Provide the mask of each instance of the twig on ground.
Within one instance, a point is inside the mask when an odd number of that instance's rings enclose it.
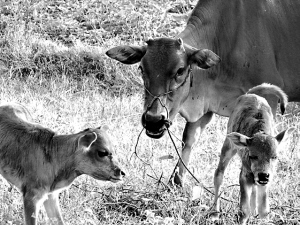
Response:
[[[288,208],[292,211],[300,211],[300,208],[298,207],[293,207],[285,205],[283,205],[279,206],[281,205],[273,207],[272,206],[272,211],[273,209]]]
[[[156,180],[158,179],[154,177],[148,174],[146,175],[153,179],[158,181],[156,182],[159,184],[160,184],[160,183],[164,185],[166,189],[167,188],[168,190],[172,189],[162,181],[161,181],[163,173],[162,175],[161,173],[161,178],[160,176],[159,180]]]
[[[93,193],[91,192],[102,194],[100,195],[108,196],[102,192],[96,190],[92,190],[84,189],[75,184],[70,185],[73,186],[80,190],[87,192]]]
[[[136,155],[137,158],[141,161],[143,161],[141,162],[147,165],[150,166],[150,163],[146,162],[138,156],[137,149],[137,148],[139,141],[141,135],[144,130],[144,127],[139,134],[137,139],[134,151],[131,156],[130,159],[131,161],[132,156],[135,155]]]

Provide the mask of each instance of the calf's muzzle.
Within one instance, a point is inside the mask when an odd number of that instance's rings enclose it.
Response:
[[[257,177],[258,175],[258,180],[257,182],[261,185],[266,185],[269,181],[269,177],[271,176],[267,173],[258,173]]]
[[[119,167],[115,167],[114,171],[114,175],[117,177],[121,176],[122,177],[126,176],[125,175],[125,174]]]

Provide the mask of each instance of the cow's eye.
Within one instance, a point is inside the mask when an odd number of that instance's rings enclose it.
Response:
[[[258,156],[254,156],[253,155],[249,156],[249,159],[252,160],[257,160],[258,158]]]
[[[184,68],[179,68],[177,71],[177,75],[179,76],[183,75],[184,71]]]
[[[97,151],[99,157],[101,158],[109,155],[108,151]]]

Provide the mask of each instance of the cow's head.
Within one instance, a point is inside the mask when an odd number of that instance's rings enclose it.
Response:
[[[146,41],[147,45],[138,47],[136,46],[119,46],[111,49],[106,52],[108,56],[125,64],[132,64],[140,62],[139,69],[144,82],[145,90],[144,112],[142,116],[142,124],[146,130],[146,134],[153,138],[159,138],[163,136],[167,126],[169,126],[171,121],[179,111],[181,105],[186,99],[189,93],[189,89],[192,81],[191,69],[194,64],[203,69],[207,69],[217,64],[220,60],[218,56],[210,50],[204,49],[197,49],[183,43],[182,39],[162,38],[153,39]]]
[[[262,186],[267,185],[269,181],[273,176],[277,162],[277,150],[280,143],[283,142],[289,138],[295,129],[294,128],[290,128],[280,133],[275,137],[262,133],[257,133],[251,138],[239,133],[233,132],[227,135],[227,136],[237,147],[243,147],[238,149],[242,149],[247,146],[248,151],[242,157],[250,167],[253,174],[255,183]]]

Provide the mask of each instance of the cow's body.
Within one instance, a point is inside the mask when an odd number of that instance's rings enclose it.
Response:
[[[122,179],[123,173],[112,158],[111,148],[111,144],[104,128],[90,129],[85,130],[76,134],[64,135],[57,135],[52,131],[30,121],[31,117],[29,112],[24,106],[17,104],[6,105],[0,106],[0,174],[7,180],[18,188],[22,192],[24,203],[25,225],[35,225],[36,223],[40,205],[44,203],[46,211],[50,219],[55,220],[56,224],[64,224],[60,211],[58,195],[61,191],[71,185],[74,179],[82,174],[86,174],[91,176],[96,179],[116,182]]]
[[[188,162],[190,151],[198,133],[202,132],[214,113],[224,116],[230,116],[237,97],[245,93],[249,88],[265,82],[274,84],[282,88],[289,97],[289,101],[300,101],[300,45],[300,0],[289,0],[285,1],[275,0],[200,0],[196,6],[185,28],[178,36],[181,40],[170,38],[160,38],[148,41],[146,46],[139,47],[127,46],[119,46],[108,51],[107,55],[124,63],[130,64],[141,61],[140,66],[147,91],[145,98],[145,111],[142,122],[149,136],[156,138],[162,137],[165,126],[163,122],[166,118],[171,121],[179,112],[187,121],[183,137],[185,145],[182,156],[184,161]],[[266,96],[274,115],[278,99],[271,96]],[[210,49],[221,57],[221,62],[210,52],[202,49]],[[179,162],[180,176],[184,171],[184,167]],[[174,90],[171,94],[165,94],[170,90]],[[189,74],[189,68],[194,69]],[[156,100],[159,95],[160,101]]]
[[[232,110],[233,94],[235,98],[241,94],[245,93],[250,88],[265,82],[274,84],[282,88],[289,97],[289,101],[300,101],[300,68],[298,65],[300,61],[300,2],[296,0],[281,1],[277,0],[272,1],[262,0],[249,1],[233,0],[216,0],[204,1],[200,0],[198,3],[188,23],[186,29],[178,36],[182,38],[183,42],[199,49],[207,48],[219,55],[222,60],[218,65],[206,71],[194,71],[194,80],[195,88],[191,90],[188,100],[188,110],[200,112],[204,114],[209,111],[225,116],[229,116]],[[208,102],[212,102],[205,108],[204,101],[192,99],[193,95],[196,97],[197,95],[206,96],[201,93],[200,87],[205,87],[210,90],[211,95],[207,97]],[[206,76],[211,83],[204,83],[200,77]],[[198,116],[186,115],[187,118],[191,117],[193,121],[198,119]],[[197,104],[197,110],[190,109]],[[208,91],[204,90],[207,96]],[[220,97],[217,100],[215,96]]]

